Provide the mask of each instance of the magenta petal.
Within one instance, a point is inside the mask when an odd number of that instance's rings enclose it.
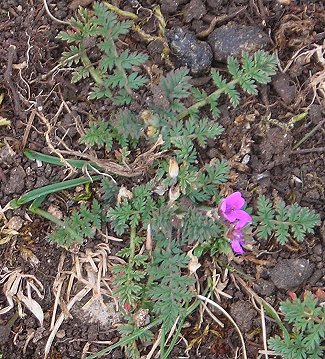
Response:
[[[234,253],[237,254],[244,254],[244,250],[242,246],[244,243],[244,241],[242,241],[234,239],[231,243],[231,247]]]
[[[228,198],[224,199],[221,203],[219,207],[221,212],[222,212],[223,215],[227,210],[227,199]]]
[[[233,222],[235,222],[238,218],[237,212],[239,211],[227,211],[229,212],[224,212],[223,215],[228,221],[232,223]]]
[[[242,196],[241,192],[237,191],[227,197],[226,197],[225,201],[226,201],[227,208],[232,208],[238,210],[242,208],[245,204],[245,200]]]
[[[243,228],[246,224],[252,221],[252,217],[246,212],[243,210],[238,210],[234,212],[238,221],[235,226],[235,229],[239,229]]]

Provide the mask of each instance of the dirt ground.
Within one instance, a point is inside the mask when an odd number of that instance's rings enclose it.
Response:
[[[217,157],[229,160],[237,176],[235,186],[248,196],[248,202],[253,201],[254,194],[264,194],[269,197],[280,197],[288,203],[296,202],[316,210],[324,222],[325,212],[325,125],[324,114],[325,94],[323,77],[325,73],[325,6],[322,1],[229,0],[143,0],[138,14],[159,4],[169,30],[179,26],[196,34],[209,28],[213,17],[218,16],[221,26],[231,21],[237,24],[258,26],[269,38],[268,50],[276,52],[283,71],[274,77],[272,84],[260,87],[260,95],[256,97],[244,95],[239,108],[233,109],[222,102],[220,123],[225,129],[220,141],[209,141],[207,152],[201,153],[202,161]],[[74,119],[75,115],[86,127],[89,113],[105,119],[111,110],[104,101],[92,102],[87,99],[89,83],[71,84],[68,73],[61,71],[52,76],[50,71],[57,65],[65,45],[55,36],[67,26],[50,18],[41,0],[7,0],[0,3],[0,95],[5,94],[0,107],[0,116],[12,120],[10,128],[0,126],[0,204],[2,208],[12,199],[32,189],[63,180],[66,176],[66,169],[48,164],[41,166],[23,156],[22,149],[27,148],[49,153],[46,135],[50,136],[57,147],[56,134],[62,135],[70,128],[66,141],[70,148],[78,150]],[[0,245],[0,268],[16,269],[40,279],[44,287],[45,297],[39,302],[45,314],[44,327],[41,331],[37,320],[27,309],[24,318],[16,318],[14,309],[0,317],[0,351],[3,359],[41,358],[48,336],[54,300],[52,287],[64,250],[49,243],[46,238],[53,228],[50,223],[39,217],[27,213],[26,208],[6,211],[6,219],[16,218],[21,224],[18,234],[8,242]],[[293,289],[299,295],[305,290],[325,289],[325,224],[303,243],[293,243],[281,248],[271,238],[268,242],[258,244],[258,256],[248,255],[241,257],[235,265],[246,274],[250,284],[260,295],[276,308],[288,295],[286,290],[275,284],[282,275],[281,266],[284,260],[291,260],[293,278],[295,264],[306,261],[307,271],[300,284]],[[53,343],[50,359],[84,358],[86,353],[99,351],[118,338],[114,326],[109,327],[87,320],[77,309],[72,318],[64,321]],[[191,316],[183,333],[184,341],[180,341],[170,358],[236,358],[236,349],[240,344],[237,333],[227,319],[221,316],[226,328],[222,329],[208,319],[199,332],[193,330],[198,315]],[[232,299],[222,298],[220,303],[232,316],[245,334],[249,358],[257,358],[262,345],[259,315],[244,289],[234,281],[230,281],[225,291]],[[48,0],[50,11],[56,18],[65,20],[72,16],[78,5],[91,7],[92,0]],[[159,57],[159,44],[147,46],[136,34],[131,34],[128,43],[135,48],[148,53],[149,59],[165,72],[171,70]],[[114,4],[123,10],[134,11],[131,1],[116,0]],[[42,112],[54,127],[49,134],[46,123],[36,116],[34,110]],[[126,357],[120,348],[102,357],[116,359]],[[202,340],[186,354],[186,343],[200,336]],[[192,80],[207,90],[209,85],[203,75]],[[156,24],[150,21],[143,27],[148,33],[155,31]],[[287,124],[305,111],[306,116],[288,128]],[[69,197],[54,197],[53,202],[68,203]],[[6,306],[6,299],[0,289],[0,308]],[[143,91],[136,107],[141,107],[147,94]],[[73,114],[64,109],[57,114],[63,102],[67,103]],[[243,154],[250,156],[247,164],[242,163]],[[271,325],[267,328],[270,336],[276,328]],[[176,68],[180,61],[171,56]],[[213,63],[218,69],[223,64]],[[209,330],[203,331],[209,323]],[[64,264],[69,268],[68,259]]]

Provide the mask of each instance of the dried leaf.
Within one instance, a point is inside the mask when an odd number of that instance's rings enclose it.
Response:
[[[39,321],[41,326],[43,326],[44,316],[44,315],[43,311],[41,307],[35,300],[30,297],[26,297],[22,292],[23,291],[19,291],[17,294],[17,298],[27,307],[38,320]]]
[[[2,229],[0,233],[0,245],[6,244],[7,243],[11,240],[13,236],[19,234],[17,231],[10,229]]]
[[[11,121],[6,118],[4,118],[0,116],[0,126],[9,126],[11,125]]]
[[[198,256],[197,258],[194,254],[193,256],[193,251],[196,247],[196,246],[186,254],[190,257],[190,261],[188,265],[188,268],[190,272],[190,274],[196,273],[197,269],[198,269],[202,266],[201,265],[198,261]]]
[[[24,246],[21,246],[20,249],[20,254],[23,259],[27,262],[28,262],[33,266],[35,267],[36,266],[39,264],[39,259],[34,255],[33,251],[28,248]]]
[[[119,205],[122,201],[123,198],[130,199],[132,199],[133,195],[131,191],[129,191],[126,187],[122,186],[119,191],[117,198],[117,204]]]

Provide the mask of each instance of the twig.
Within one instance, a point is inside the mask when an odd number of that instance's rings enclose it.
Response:
[[[143,175],[155,159],[162,157],[165,151],[154,153],[155,149],[159,146],[163,144],[162,138],[158,138],[157,142],[147,151],[139,155],[134,161],[134,162],[128,165],[121,165],[114,162],[102,159],[99,159],[94,156],[89,155],[78,151],[62,150],[60,151],[61,155],[63,154],[67,154],[89,160],[89,161],[98,166],[103,170],[120,176],[127,177],[137,177]]]
[[[242,7],[239,8],[239,9],[232,13],[214,17],[211,22],[208,28],[198,33],[197,36],[200,39],[205,38],[214,30],[215,26],[225,22],[235,17],[242,12],[248,7],[246,6]]]
[[[46,117],[41,113],[36,111],[35,112],[35,113],[43,122],[46,126],[47,127],[47,131],[45,132],[45,136],[47,144],[52,152],[54,152],[60,159],[65,166],[69,168],[72,172],[72,173],[76,172],[74,168],[66,161],[59,150],[55,149],[51,142],[50,137],[49,135],[52,129],[50,124]]]
[[[320,153],[325,152],[325,147],[317,147],[313,148],[299,149],[298,150],[292,151],[288,154],[292,155],[295,155],[306,154],[314,152]]]
[[[292,149],[295,150],[303,143],[313,135],[316,131],[322,127],[325,122],[325,119],[324,119],[317,124],[319,125],[317,125],[309,132],[299,141],[294,145]]]
[[[109,10],[113,11],[119,15],[125,17],[129,18],[133,20],[138,20],[138,16],[136,14],[126,11],[124,11],[113,5],[106,1],[103,2],[103,3]]]
[[[265,359],[269,359],[268,355],[267,338],[266,325],[265,320],[265,316],[264,309],[263,305],[260,304],[260,308],[261,320],[262,325],[263,341],[263,345],[265,352]]]
[[[27,124],[20,147],[22,151],[25,148],[27,141],[32,125],[33,122],[36,115],[36,111],[33,109],[30,115]]]
[[[19,96],[17,91],[12,80],[12,69],[14,57],[16,56],[16,46],[14,45],[10,45],[8,51],[8,55],[7,66],[6,70],[4,74],[4,79],[7,83],[12,93],[14,104],[15,113],[19,116],[20,119],[26,118],[22,110],[21,105],[19,100]]]

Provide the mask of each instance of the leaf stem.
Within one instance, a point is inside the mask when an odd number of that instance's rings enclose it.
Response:
[[[130,256],[129,258],[130,262],[132,261],[135,255],[135,244],[136,232],[136,228],[135,226],[131,226],[130,233]]]
[[[83,65],[86,69],[88,69],[90,74],[95,82],[99,85],[103,85],[104,82],[100,74],[93,65],[88,56],[84,47],[85,46],[80,45],[79,47],[80,51],[80,58]]]
[[[46,211],[38,207],[34,207],[32,204],[29,209],[30,211],[31,212],[44,218],[56,224],[57,226],[62,227],[74,238],[75,238],[77,242],[82,243],[84,239],[80,236],[62,221],[53,215]]]
[[[195,111],[203,107],[208,104],[213,97],[219,97],[224,91],[224,89],[217,89],[205,98],[202,100],[197,102],[191,106],[186,109],[178,115],[176,117],[177,120],[181,120],[190,114],[193,110]],[[236,79],[231,81],[226,85],[230,87],[238,83],[240,81]]]

